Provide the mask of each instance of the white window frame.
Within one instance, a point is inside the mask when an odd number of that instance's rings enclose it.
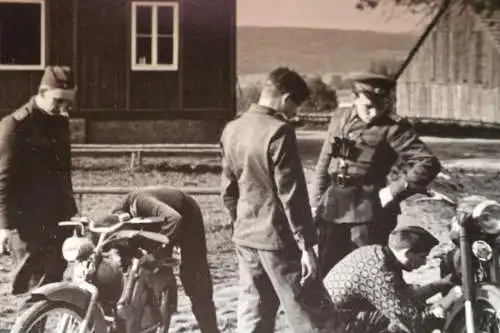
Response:
[[[176,2],[144,2],[132,2],[132,6],[131,43],[131,68],[135,71],[174,71],[178,70],[179,46],[179,4]],[[152,10],[152,47],[151,60],[152,64],[140,64],[136,63],[136,42],[137,38],[136,33],[136,29],[137,7],[150,7]],[[173,8],[173,60],[172,64],[158,64],[157,61],[158,51],[157,47],[158,27],[157,21],[158,17],[158,7],[169,7]]]
[[[41,17],[40,24],[41,24],[40,31],[40,64],[36,65],[23,65],[15,64],[13,65],[0,63],[0,71],[9,70],[42,70],[45,68],[46,60],[46,21],[45,0],[0,0],[0,4],[7,3],[12,3],[17,4],[19,3],[23,4],[24,3],[28,4],[29,3],[40,4]]]

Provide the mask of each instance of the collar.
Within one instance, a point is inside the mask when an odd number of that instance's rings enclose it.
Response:
[[[390,267],[395,270],[400,271],[405,270],[405,269],[404,265],[399,262],[396,257],[393,253],[389,248],[388,246],[383,246],[382,251],[385,257],[385,260],[389,267]]]
[[[253,113],[257,113],[266,114],[274,116],[277,113],[276,110],[260,105],[256,103],[252,103],[250,107],[247,112]]]
[[[251,113],[266,114],[271,116],[277,119],[287,122],[287,120],[283,115],[279,113],[275,110],[271,108],[257,104],[258,103],[253,103],[250,107],[247,112]]]

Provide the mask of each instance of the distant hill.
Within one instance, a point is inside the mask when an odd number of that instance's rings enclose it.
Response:
[[[301,72],[321,74],[328,73],[339,73],[360,70],[366,70],[372,59],[404,59],[419,37],[414,34],[401,34],[361,31],[322,29],[289,28],[251,27],[238,27],[237,36],[237,56],[238,74],[243,75],[264,73],[279,65],[285,65],[290,66]]]

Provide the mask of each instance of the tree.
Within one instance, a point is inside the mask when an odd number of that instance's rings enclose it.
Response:
[[[328,85],[323,81],[322,76],[317,76],[306,77],[306,81],[311,94],[308,100],[301,106],[300,111],[304,113],[313,112],[327,112],[335,110],[338,106],[338,99],[337,94],[335,88]]]
[[[420,12],[424,10],[429,14],[442,5],[443,0],[356,0],[356,8],[360,10],[373,9],[383,3],[387,3],[408,8],[414,12]],[[500,9],[500,0],[455,0],[453,1],[463,6],[472,6],[477,13],[486,14],[486,15],[490,14],[495,10]]]
[[[395,78],[395,76],[403,64],[403,60],[388,58],[389,59],[384,59],[372,60],[370,64],[370,72],[380,74],[387,76],[391,78]]]

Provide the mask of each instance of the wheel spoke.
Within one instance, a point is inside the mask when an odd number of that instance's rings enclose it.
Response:
[[[45,313],[33,323],[26,333],[78,333],[81,321],[81,318],[77,314],[70,310],[61,308],[57,308],[52,310]]]

